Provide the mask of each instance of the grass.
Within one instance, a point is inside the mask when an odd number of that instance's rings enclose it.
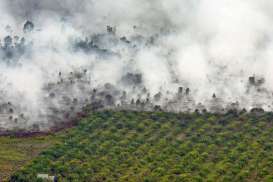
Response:
[[[50,135],[46,136],[39,136],[20,138],[5,136],[0,137],[0,181],[7,181],[10,175],[25,165],[34,158],[42,151],[52,146],[56,143],[58,142],[58,138],[54,135]]]

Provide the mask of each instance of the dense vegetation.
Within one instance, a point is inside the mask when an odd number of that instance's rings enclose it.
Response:
[[[184,114],[136,112],[107,112],[94,113],[80,122],[78,126],[58,136],[62,142],[41,153],[38,157],[11,177],[11,181],[39,181],[36,177],[39,172],[58,176],[59,181],[148,181],[228,181],[273,181],[273,113],[240,114],[230,113],[223,115],[204,114],[200,115],[196,113],[190,114]]]

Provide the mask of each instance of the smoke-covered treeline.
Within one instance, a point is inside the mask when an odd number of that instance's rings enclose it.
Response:
[[[2,0],[0,4],[1,15],[0,26],[1,49],[0,50],[1,90],[0,101],[1,107],[0,129],[47,129],[53,126],[58,122],[62,122],[71,118],[85,106],[95,109],[107,108],[141,110],[191,111],[207,109],[211,111],[220,112],[230,109],[249,109],[258,107],[271,111],[272,107],[273,75],[272,77],[273,59],[273,23],[273,3],[269,0],[191,0],[154,0],[146,1],[122,0],[118,1],[102,0],[98,1],[88,0],[45,0],[41,1],[31,0]]]

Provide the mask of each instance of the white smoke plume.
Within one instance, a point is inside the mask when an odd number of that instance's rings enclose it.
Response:
[[[273,64],[273,2],[269,0],[165,0],[121,0],[117,1],[107,0],[96,1],[92,0],[1,0],[0,5],[1,14],[0,27],[1,50],[0,55],[0,103],[1,107],[0,120],[0,130],[24,129],[33,130],[48,130],[59,122],[63,122],[72,116],[66,116],[72,109],[75,113],[94,102],[96,107],[102,104],[130,109],[138,109],[136,101],[142,102],[141,110],[149,110],[147,105],[160,106],[162,110],[178,112],[206,108],[210,110],[226,110],[232,107],[249,110],[258,107],[268,111],[272,111],[273,103],[273,76],[272,72]],[[98,97],[111,97],[102,102]]]

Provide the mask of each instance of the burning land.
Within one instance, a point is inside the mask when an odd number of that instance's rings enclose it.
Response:
[[[129,181],[214,181],[272,181],[272,164],[273,60],[273,13],[273,3],[268,0],[255,1],[207,0],[174,0],[164,1],[126,0],[120,1],[102,0],[98,1],[90,0],[1,0],[0,6],[0,180],[21,181]]]
[[[149,49],[161,41],[158,34],[147,37],[139,35],[133,35],[129,38],[117,35],[115,27],[107,26],[105,31],[85,38],[75,37],[70,37],[67,48],[72,54],[93,60],[74,60],[67,65],[60,65],[68,68],[64,69],[57,64],[49,70],[43,63],[26,63],[33,55],[36,48],[34,44],[35,26],[31,21],[25,21],[22,29],[23,37],[8,35],[4,38],[1,46],[2,64],[8,70],[1,75],[2,80],[0,114],[0,135],[14,134],[25,135],[38,132],[45,133],[59,130],[74,125],[83,116],[92,112],[105,110],[122,111],[159,111],[181,113],[179,112],[190,113],[226,113],[231,111],[236,112],[257,112],[272,111],[272,101],[273,95],[272,90],[266,87],[266,79],[262,76],[255,75],[235,78],[232,74],[224,78],[229,80],[241,78],[240,82],[243,95],[226,96],[224,88],[216,88],[210,92],[203,90],[208,94],[200,96],[201,88],[192,86],[189,81],[179,78],[171,62],[166,58],[171,83],[160,82],[161,75],[156,75],[155,84],[148,81],[146,71],[136,67],[137,62],[133,59],[144,48]],[[207,75],[209,84],[220,84],[218,79],[211,78]],[[121,70],[115,70],[113,66],[123,64]],[[26,76],[28,71],[34,71],[28,74],[29,80],[19,76]],[[226,67],[218,67],[218,71],[226,71]],[[30,86],[37,86],[37,88],[25,88]],[[123,57],[126,52],[127,56],[125,61]],[[36,75],[41,80],[37,80]]]

